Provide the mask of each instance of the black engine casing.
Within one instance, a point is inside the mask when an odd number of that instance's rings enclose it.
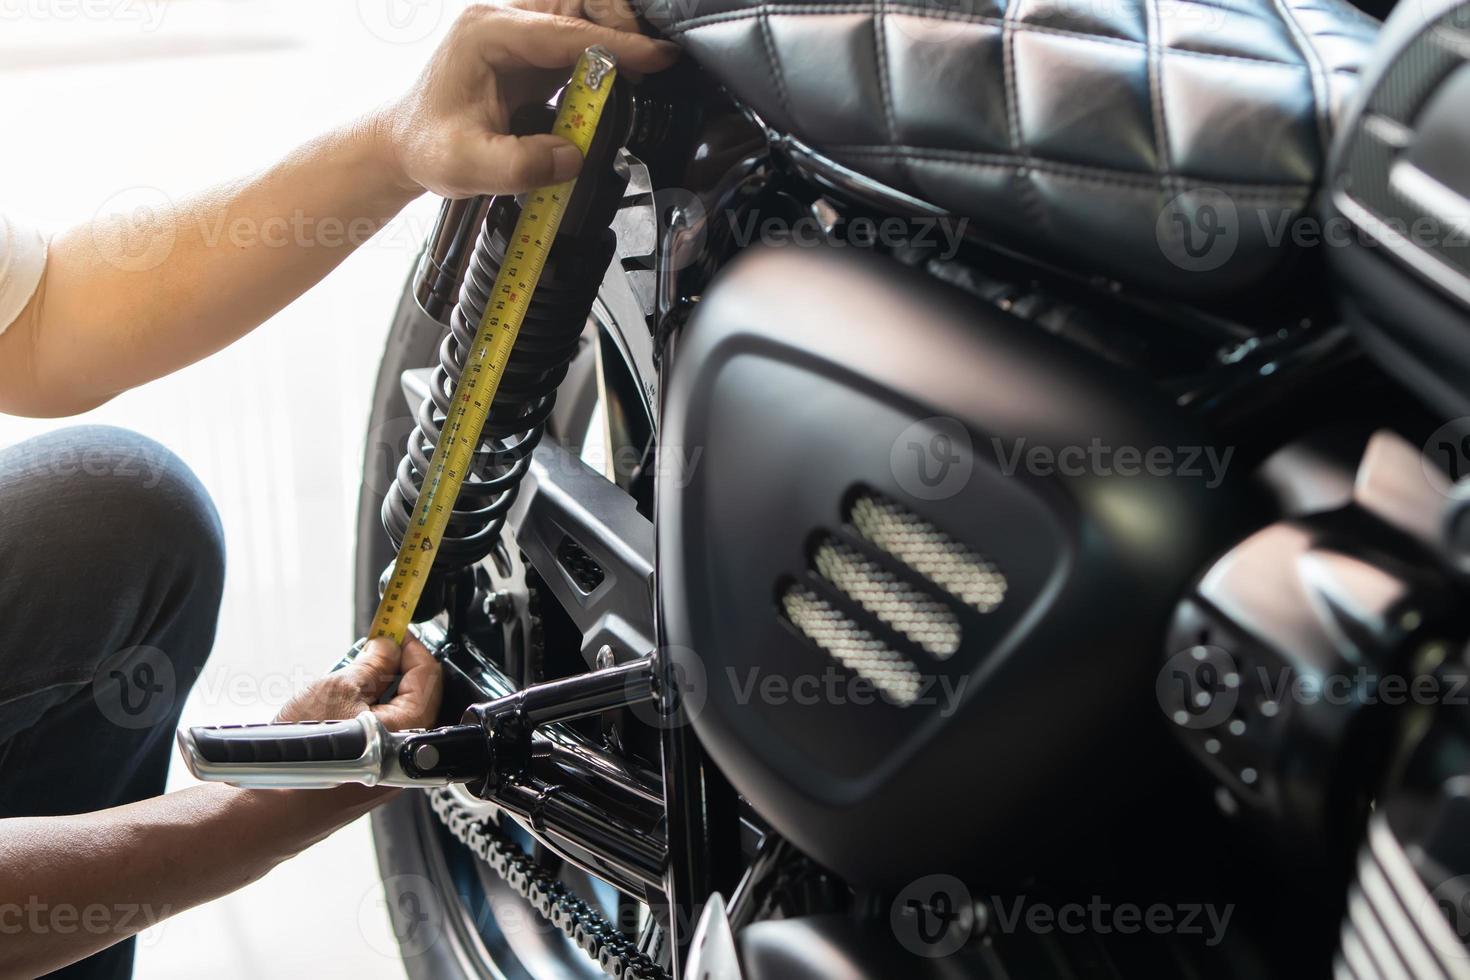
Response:
[[[1019,319],[886,258],[840,250],[789,247],[748,251],[723,272],[680,337],[665,394],[657,506],[661,640],[682,671],[695,731],[721,770],[776,830],[808,854],[856,884],[899,885],[921,873],[1027,872],[1130,808],[1138,788],[1172,765],[1165,721],[1155,695],[1158,650],[1177,599],[1196,572],[1259,519],[1227,466],[1222,482],[1203,450],[1228,455],[1150,386]],[[936,703],[897,704],[866,689],[811,636],[897,654],[917,671]],[[942,659],[899,630],[892,599],[914,589],[949,612],[920,620],[958,626],[958,649]],[[826,541],[879,577],[878,591],[839,587],[813,570],[814,552]],[[902,535],[898,555],[857,530],[851,507],[864,496],[894,508]],[[1004,597],[985,613],[936,582],[973,581],[978,558],[990,560],[1005,580]],[[803,589],[835,614],[836,635],[794,625],[782,596]]]

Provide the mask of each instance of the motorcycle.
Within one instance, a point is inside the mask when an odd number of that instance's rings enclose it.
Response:
[[[360,720],[183,733],[195,773],[255,786],[383,782],[416,787],[373,815],[379,865],[408,976],[686,978],[1110,976],[1470,976],[1470,856],[1460,839],[1470,798],[1466,652],[1470,605],[1470,254],[1462,235],[1470,209],[1470,3],[1404,0],[1384,24],[1341,0],[1079,4],[644,0],[642,17],[687,52],[673,71],[616,85],[415,619],[447,675],[442,729],[393,734]],[[397,309],[375,388],[358,529],[356,633],[365,636],[521,205],[505,198],[446,201]],[[549,108],[518,120],[527,132],[549,128]]]

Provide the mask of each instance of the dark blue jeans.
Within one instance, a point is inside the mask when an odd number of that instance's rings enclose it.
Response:
[[[224,575],[223,535],[218,517],[203,486],[178,458],[156,443],[123,429],[77,426],[0,451],[0,818],[88,813],[162,793],[180,710],[212,647]],[[53,975],[57,977],[120,980],[131,975],[134,943],[128,941]]]

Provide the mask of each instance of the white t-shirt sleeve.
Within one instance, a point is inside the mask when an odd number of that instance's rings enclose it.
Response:
[[[21,222],[0,213],[0,333],[4,332],[19,316],[31,300],[42,277],[47,255],[48,241],[38,228]]]

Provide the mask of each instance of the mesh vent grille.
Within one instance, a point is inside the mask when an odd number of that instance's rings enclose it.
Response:
[[[872,493],[865,493],[855,501],[849,518],[862,536],[958,599],[982,613],[991,612],[1001,604],[1007,589],[1007,579],[995,564],[894,502]]]
[[[937,658],[946,659],[958,651],[961,634],[959,623],[949,608],[901,580],[850,546],[828,538],[818,548],[812,560],[816,570],[836,587],[859,603],[875,616]]]
[[[862,628],[813,592],[799,586],[791,586],[782,595],[782,606],[789,621],[813,642],[846,667],[872,683],[892,701],[901,706],[908,706],[916,700],[922,688],[922,677],[911,662]]]

